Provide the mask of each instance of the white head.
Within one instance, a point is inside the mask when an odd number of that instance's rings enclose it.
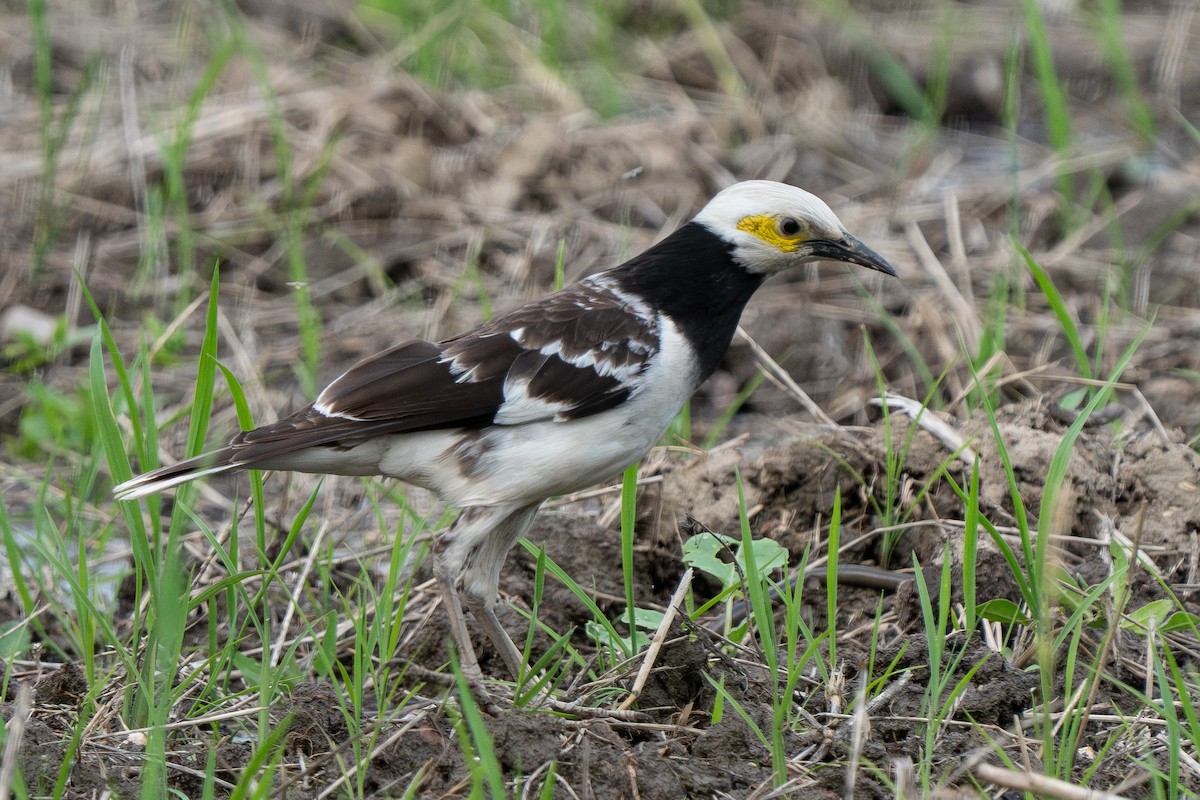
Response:
[[[799,188],[772,181],[752,180],[734,184],[721,191],[700,212],[694,219],[734,246],[733,257],[747,272],[768,274],[816,260],[833,260],[856,264],[893,275],[897,274],[888,262],[848,232],[830,208],[819,198]]]

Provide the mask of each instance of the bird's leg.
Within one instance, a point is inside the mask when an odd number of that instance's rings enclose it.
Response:
[[[480,623],[489,639],[501,656],[515,681],[520,680],[524,663],[523,655],[499,622],[493,605],[468,595],[466,599],[467,605]]]
[[[455,585],[456,579],[438,575],[437,578],[444,605],[450,622],[451,632],[458,655],[463,674],[470,685],[482,687],[483,677],[474,648],[471,642],[458,592]]]
[[[514,680],[520,680],[523,664],[522,654],[498,621],[494,608],[498,598],[498,585],[501,568],[511,548],[529,528],[541,501],[523,506],[479,506],[467,508],[439,543],[439,578],[456,587],[461,578],[461,594],[511,673]]]

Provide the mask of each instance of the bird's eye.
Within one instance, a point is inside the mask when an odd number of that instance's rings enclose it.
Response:
[[[799,234],[802,229],[800,222],[794,218],[787,217],[780,220],[778,224],[778,230],[785,236],[793,237]]]

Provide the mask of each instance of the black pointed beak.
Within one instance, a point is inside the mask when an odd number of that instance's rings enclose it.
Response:
[[[814,240],[807,243],[813,255],[818,258],[855,264],[896,277],[897,273],[888,261],[851,234],[846,233],[841,241],[827,240]]]

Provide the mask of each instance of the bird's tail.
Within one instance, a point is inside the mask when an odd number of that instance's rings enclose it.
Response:
[[[185,483],[200,477],[243,467],[244,465],[233,460],[233,448],[226,447],[219,450],[204,454],[144,473],[114,487],[113,494],[117,500],[132,500]]]

